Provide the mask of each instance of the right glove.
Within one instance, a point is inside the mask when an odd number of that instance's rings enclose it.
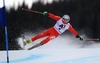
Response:
[[[82,41],[83,41],[83,38],[78,35],[75,37],[77,38]]]
[[[48,12],[46,11],[44,11],[43,14],[44,16],[48,16]]]

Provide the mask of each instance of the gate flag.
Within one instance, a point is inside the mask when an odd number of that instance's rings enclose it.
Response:
[[[5,0],[0,0],[0,30],[2,26],[2,28],[3,28],[5,32],[5,36],[6,46],[7,60],[7,63],[9,63],[9,59],[8,48],[8,35],[6,23],[6,18],[5,5]]]
[[[0,27],[4,27],[5,25],[4,21],[5,22],[4,14],[4,10],[5,10],[3,5],[0,5]],[[0,2],[0,4],[1,4],[1,3]]]

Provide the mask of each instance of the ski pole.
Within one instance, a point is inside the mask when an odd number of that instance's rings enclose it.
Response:
[[[100,41],[100,38],[84,38],[84,40],[89,41]]]
[[[35,13],[42,14],[44,13],[34,10],[33,10],[22,8],[22,10]]]

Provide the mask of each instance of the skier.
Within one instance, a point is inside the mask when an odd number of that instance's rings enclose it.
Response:
[[[43,13],[44,16],[47,16],[55,20],[56,22],[56,24],[52,27],[46,30],[32,38],[25,41],[25,46],[27,44],[31,44],[29,43],[33,42],[38,39],[43,37],[47,36],[47,38],[43,40],[39,43],[35,45],[31,48],[29,48],[29,50],[33,48],[35,48],[43,45],[47,43],[51,40],[57,37],[61,34],[67,30],[69,30],[74,36],[75,34],[75,37],[82,41],[84,39],[78,35],[77,31],[74,30],[72,26],[69,22],[70,20],[70,16],[68,15],[64,15],[63,17],[57,16],[51,13],[49,13],[45,11]]]

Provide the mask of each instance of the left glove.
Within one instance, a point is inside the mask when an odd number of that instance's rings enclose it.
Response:
[[[46,11],[44,11],[43,14],[44,16],[48,16],[48,12]]]
[[[77,38],[82,41],[83,41],[83,38],[78,35],[75,37]]]

